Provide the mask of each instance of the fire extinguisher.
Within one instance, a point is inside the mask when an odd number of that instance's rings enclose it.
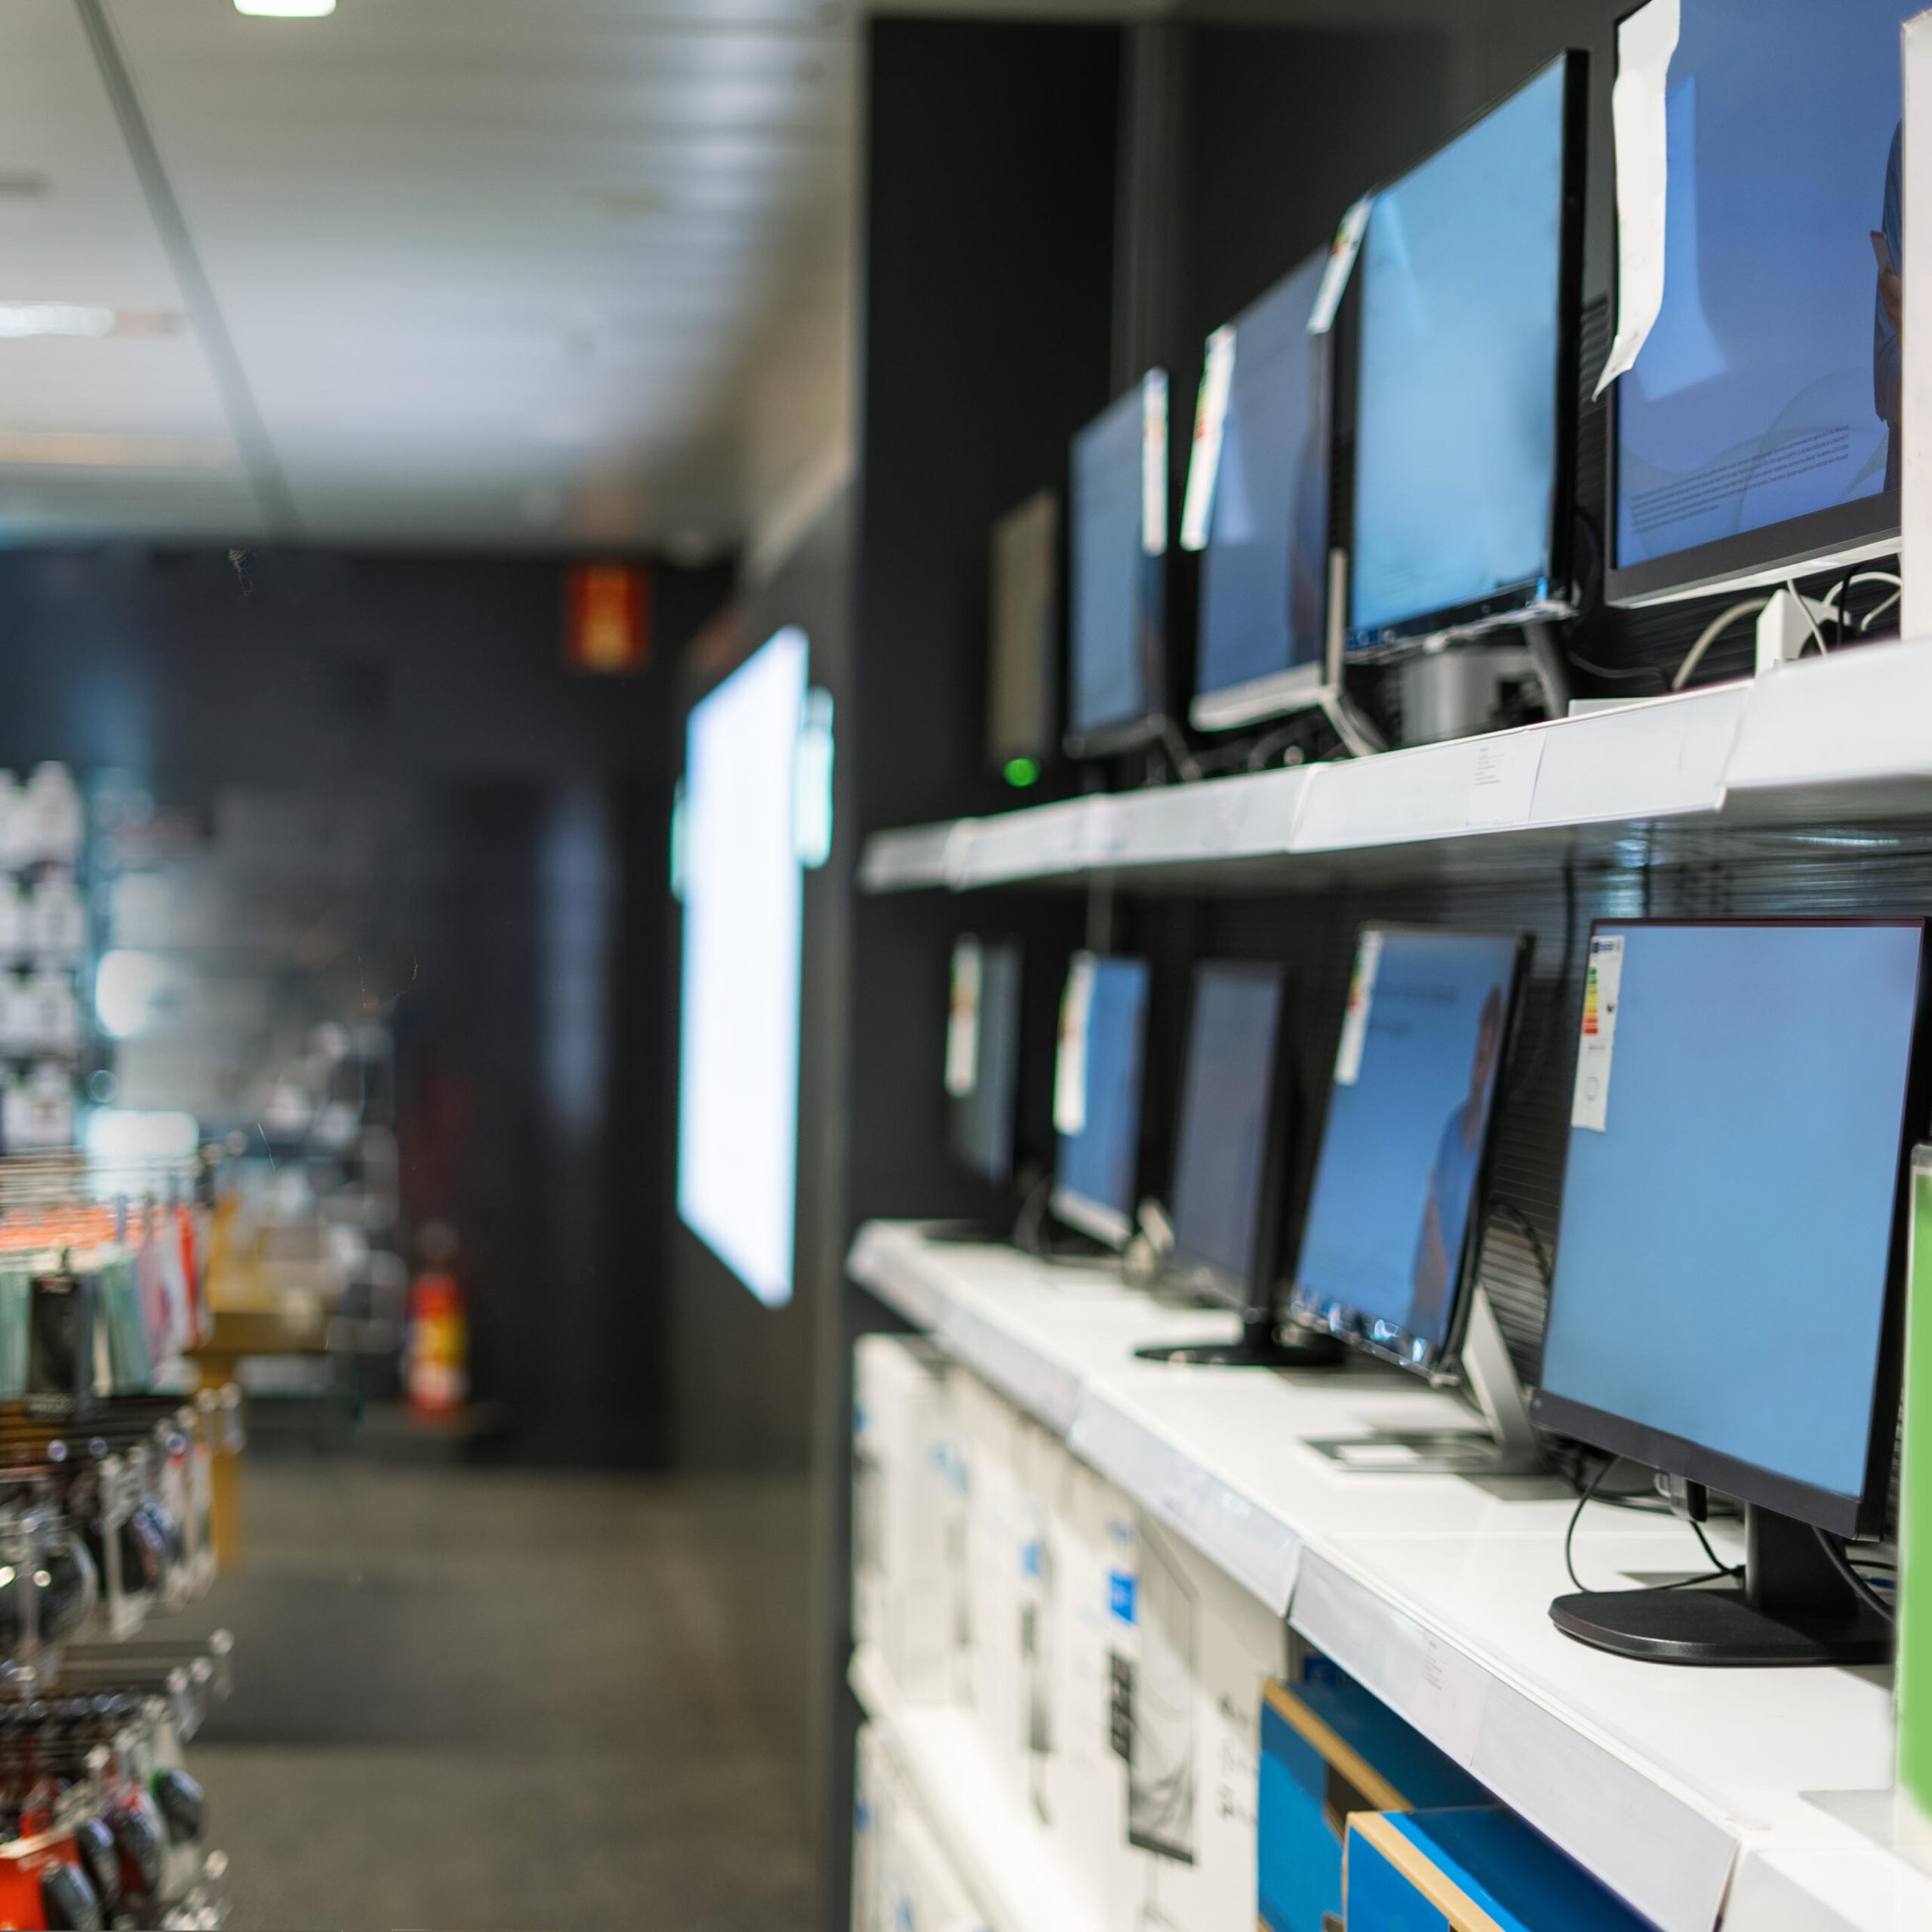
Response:
[[[446,1417],[462,1408],[468,1397],[466,1312],[462,1288],[454,1266],[454,1238],[448,1227],[438,1223],[424,1231],[425,1265],[411,1284],[405,1383],[410,1407],[417,1414],[427,1417]]]

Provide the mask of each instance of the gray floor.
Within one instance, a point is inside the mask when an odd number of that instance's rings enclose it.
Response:
[[[244,1932],[312,1927],[527,1928],[601,1926],[706,1932],[791,1932],[811,1922],[802,1745],[804,1484],[788,1480],[651,1480],[377,1466],[352,1457],[257,1463],[248,1473],[246,1561],[219,1584],[208,1616],[236,1632],[236,1690],[192,1747],[191,1764],[209,1791],[211,1839],[232,1855],[235,1926]]]

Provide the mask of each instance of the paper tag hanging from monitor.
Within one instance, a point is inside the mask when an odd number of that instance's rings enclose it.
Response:
[[[1208,543],[1236,349],[1236,331],[1231,324],[1214,330],[1208,339],[1184,500],[1180,541],[1183,550],[1198,552]]]
[[[1071,961],[1061,1007],[1054,1090],[1054,1124],[1057,1133],[1071,1137],[1082,1134],[1085,1124],[1088,1032],[1094,974],[1094,956],[1088,952],[1076,954]]]
[[[1648,0],[1619,26],[1617,71],[1611,99],[1617,219],[1619,311],[1615,339],[1594,390],[1593,398],[1633,366],[1660,312],[1665,285],[1668,198],[1667,100],[1669,70],[1680,34],[1680,0]]]
[[[1572,1127],[1604,1133],[1607,1129],[1607,1112],[1625,941],[1620,934],[1593,936],[1590,946],[1571,1121]]]
[[[1164,555],[1168,545],[1168,383],[1164,371],[1150,371],[1143,380],[1142,538],[1143,552],[1150,558]]]
[[[1375,198],[1371,195],[1359,198],[1345,214],[1331,245],[1329,257],[1307,324],[1307,333],[1318,336],[1331,331],[1356,261]]]
[[[1361,934],[1343,1026],[1334,1077],[1337,1085],[1352,1086],[1358,1080],[1384,936],[1380,931],[1369,930]]]
[[[983,967],[983,949],[977,938],[965,936],[957,942],[953,951],[945,1071],[946,1091],[953,1098],[966,1098],[974,1092],[977,1084],[979,1027]]]

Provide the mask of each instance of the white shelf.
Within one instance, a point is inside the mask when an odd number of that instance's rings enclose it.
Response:
[[[969,1717],[949,1707],[907,1705],[898,1694],[884,1662],[870,1647],[861,1645],[851,1657],[848,1680],[869,1721],[884,1735],[901,1773],[993,1932],[1103,1932],[1062,1872],[1046,1832],[1001,1783]]]
[[[1074,1450],[1275,1610],[1667,1932],[1712,1932],[1737,1869],[1786,1915],[1761,1919],[1761,1932],[1897,1932],[1932,1920],[1843,1915],[1829,1884],[1809,1890],[1766,1859],[1796,1860],[1805,1872],[1844,1871],[1875,1896],[1882,1856],[1853,1817],[1889,1781],[1894,1734],[1889,1687],[1874,1675],[1831,1671],[1686,1672],[1629,1662],[1582,1647],[1555,1632],[1546,1607],[1567,1589],[1562,1543],[1574,1499],[1553,1481],[1480,1487],[1451,1478],[1342,1471],[1307,1446],[1309,1439],[1380,1427],[1423,1429],[1470,1421],[1455,1399],[1373,1364],[1298,1376],[1189,1369],[1137,1360],[1137,1344],[1229,1336],[1233,1318],[1159,1304],[1096,1267],[1042,1263],[1004,1249],[928,1242],[914,1225],[872,1223],[860,1232],[849,1272],[1070,1442]],[[1702,1567],[1681,1524],[1602,1510],[1587,1515],[1576,1539],[1579,1570],[1610,1585]],[[1791,1917],[1808,1897],[1815,1915]]]
[[[1495,859],[1517,841],[1546,849],[1552,838],[1586,829],[1675,820],[1723,824],[1798,817],[1820,823],[1879,814],[1932,816],[1932,743],[1918,724],[1932,709],[1932,641],[1875,645],[1786,666],[1770,674],[1508,732],[1351,761],[1117,794],[1097,794],[993,817],[876,833],[866,842],[859,876],[871,893],[939,887],[958,891],[1103,873],[1153,880],[1181,869],[1201,881],[1217,866],[1236,875],[1271,864],[1320,873],[1324,861],[1382,851],[1410,865],[1439,852]],[[1526,780],[1515,792],[1478,792],[1478,766],[1500,759]]]

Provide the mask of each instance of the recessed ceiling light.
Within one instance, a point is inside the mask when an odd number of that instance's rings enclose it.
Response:
[[[233,0],[237,12],[246,16],[288,18],[311,18],[328,16],[335,11],[336,0]]]
[[[42,301],[0,300],[0,340],[40,337],[103,337],[114,335],[153,336],[174,334],[181,327],[181,317],[175,311],[149,309],[118,309],[106,305]]]

